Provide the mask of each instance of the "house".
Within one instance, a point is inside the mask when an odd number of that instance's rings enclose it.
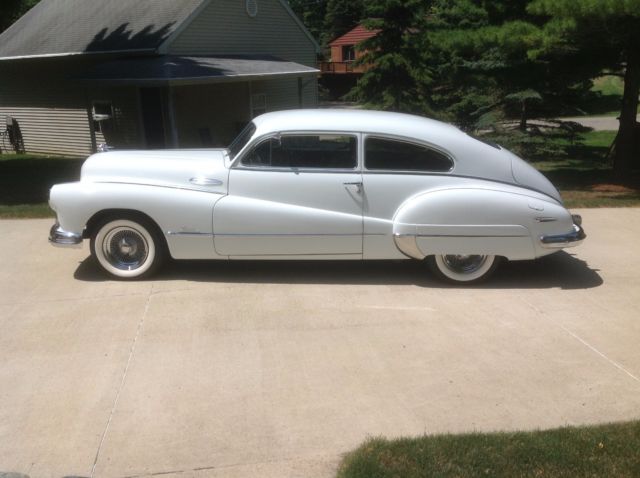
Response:
[[[6,121],[21,138],[24,150],[34,153],[86,156],[103,144],[116,148],[208,147],[226,145],[251,118],[266,111],[315,106],[317,102],[317,44],[289,7],[286,0],[43,0],[0,36],[0,128]]]
[[[347,33],[335,39],[329,44],[331,56],[329,61],[320,62],[319,67],[321,71],[320,85],[328,92],[330,99],[339,99],[351,90],[356,84],[359,77],[371,66],[356,64],[356,60],[360,59],[365,52],[358,50],[358,45],[362,42],[377,35],[378,30],[371,30],[367,29],[362,25],[358,25]]]
[[[361,57],[364,53],[356,48],[362,42],[377,35],[378,30],[369,30],[362,25],[358,25],[347,33],[335,39],[329,44],[331,55],[330,61],[320,63],[321,71],[324,74],[356,74],[363,73],[368,68],[364,65],[356,65],[353,63]]]

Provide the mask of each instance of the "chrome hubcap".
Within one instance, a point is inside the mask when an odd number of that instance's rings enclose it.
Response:
[[[104,255],[111,265],[121,270],[133,270],[138,268],[144,264],[147,258],[149,249],[147,242],[144,237],[138,231],[124,227],[119,227],[109,232],[103,242],[103,249]]]
[[[487,255],[444,255],[443,260],[444,264],[452,271],[461,274],[470,274],[480,269],[484,265],[487,260]]]

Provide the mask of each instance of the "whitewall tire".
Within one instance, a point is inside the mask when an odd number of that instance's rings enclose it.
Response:
[[[437,255],[428,258],[428,263],[431,269],[438,277],[452,283],[467,284],[481,282],[491,275],[499,263],[499,258],[493,255]]]
[[[153,226],[144,220],[134,219],[109,219],[102,222],[96,229],[91,239],[91,252],[102,269],[112,277],[120,279],[134,279],[146,277],[155,271],[162,261],[164,255],[163,242],[156,236]]]

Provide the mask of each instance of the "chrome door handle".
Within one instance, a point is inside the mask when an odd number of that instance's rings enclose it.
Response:
[[[361,181],[357,181],[355,182],[346,182],[342,184],[345,186],[356,186],[356,189],[357,193],[361,193],[362,192],[363,184]]]
[[[200,177],[194,177],[189,180],[191,183],[200,186],[219,186],[223,184],[223,182],[219,180],[214,178]]]

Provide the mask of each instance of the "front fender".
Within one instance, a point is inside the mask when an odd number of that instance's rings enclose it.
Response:
[[[471,188],[456,188],[431,191],[412,198],[400,207],[394,218],[393,231],[397,247],[406,255],[420,259],[433,254],[487,254],[503,256],[511,260],[533,259],[549,253],[540,247],[536,238],[550,230],[559,231],[570,229],[573,223],[570,213],[558,204],[528,195],[526,191]]]
[[[50,205],[57,214],[59,225],[66,231],[74,233],[82,233],[90,219],[101,211],[116,209],[137,211],[145,214],[155,221],[165,236],[172,257],[182,259],[216,257],[213,247],[213,206],[224,194],[212,193],[183,189],[154,186],[123,184],[78,182],[56,185],[50,191]]]

